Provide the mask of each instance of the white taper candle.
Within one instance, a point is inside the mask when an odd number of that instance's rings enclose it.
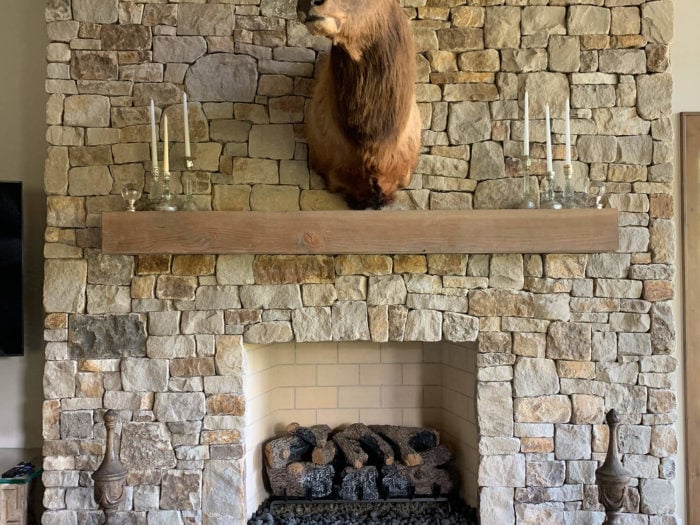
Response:
[[[185,157],[191,157],[190,139],[188,117],[188,109],[187,94],[183,91],[183,103],[184,125],[184,139]]]
[[[168,120],[167,115],[164,115],[163,118],[164,136],[163,134],[163,172],[169,172],[169,147],[168,140],[169,142],[168,131]]]
[[[570,101],[567,97],[566,107],[565,124],[565,164],[571,166],[571,146],[570,111]]]
[[[529,100],[528,93],[526,90],[524,97],[524,131],[523,154],[525,156],[529,156]]]
[[[158,166],[157,145],[157,136],[155,118],[155,108],[153,99],[151,99],[150,108],[151,132],[151,151],[152,163],[153,171],[157,171]]]
[[[545,109],[546,143],[546,150],[547,172],[553,172],[552,157],[551,129],[550,124],[550,115],[549,106],[550,105],[546,104]]]

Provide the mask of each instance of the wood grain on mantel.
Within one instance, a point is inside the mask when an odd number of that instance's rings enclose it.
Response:
[[[102,215],[102,248],[105,253],[116,254],[409,254],[432,253],[579,253],[616,251],[618,247],[618,212],[612,209],[541,210],[367,211],[233,212],[109,212]]]

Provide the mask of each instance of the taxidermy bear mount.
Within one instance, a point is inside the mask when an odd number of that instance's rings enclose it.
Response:
[[[324,177],[329,191],[342,193],[350,207],[356,209],[379,208],[392,201],[397,190],[408,185],[417,162],[420,145],[420,117],[415,98],[416,60],[412,36],[407,17],[396,0],[298,0],[297,14],[311,34],[328,37],[332,42],[331,52],[319,61],[316,83],[306,116],[305,133],[308,144],[311,167]]]

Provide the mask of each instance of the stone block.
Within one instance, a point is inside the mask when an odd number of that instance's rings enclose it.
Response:
[[[87,264],[85,260],[46,260],[44,266],[44,286],[43,297],[44,309],[48,312],[57,312],[80,313],[86,308],[86,292]]]
[[[150,391],[162,392],[167,390],[169,373],[168,361],[164,359],[132,359],[122,359],[121,373],[123,389],[129,391],[145,392]]]
[[[295,341],[302,342],[328,341],[332,340],[331,319],[331,312],[330,308],[325,307],[298,308],[292,312],[292,325],[295,337]]]
[[[258,72],[255,60],[249,56],[218,53],[204,56],[197,60],[187,73],[185,80],[186,91],[193,100],[204,102],[250,102],[254,100],[258,79]]]
[[[525,457],[523,454],[515,454],[511,455],[505,455],[485,456],[480,459],[478,478],[478,482],[480,486],[500,487],[521,487],[525,486],[525,470],[526,472]]]
[[[104,24],[111,24],[118,21],[118,0],[73,0],[72,6],[73,18],[77,21]]]
[[[549,359],[538,359],[526,357],[522,357],[517,360],[514,368],[513,387],[515,397],[527,397],[556,394],[559,392],[559,381],[556,366],[554,361]]]
[[[367,304],[360,301],[338,301],[331,307],[333,341],[365,341],[370,340],[370,336],[367,311]]]
[[[69,344],[69,355],[76,359],[104,359],[141,356],[145,355],[145,349],[146,334],[143,320],[136,314],[128,314],[124,315],[79,315],[71,317],[68,336]]]
[[[119,459],[126,469],[143,470],[161,468],[173,468],[177,465],[170,438],[170,434],[163,423],[124,422],[122,426],[122,435]]]
[[[492,382],[477,385],[477,414],[478,422],[481,434],[485,436],[501,436],[508,437],[513,435],[513,401],[511,384],[508,382]]]
[[[154,412],[157,419],[162,422],[170,422],[193,421],[201,420],[206,413],[205,400],[204,394],[199,392],[187,393],[159,393],[155,395]]]

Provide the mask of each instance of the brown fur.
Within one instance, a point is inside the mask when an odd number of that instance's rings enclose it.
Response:
[[[377,208],[392,201],[397,190],[408,185],[417,161],[420,144],[420,121],[414,90],[416,75],[415,51],[407,19],[396,0],[299,0],[297,8],[299,16],[311,33],[328,37],[333,43],[330,55],[320,61],[315,89],[308,108],[305,127],[311,166],[325,178],[329,190],[342,193],[352,208]]]

